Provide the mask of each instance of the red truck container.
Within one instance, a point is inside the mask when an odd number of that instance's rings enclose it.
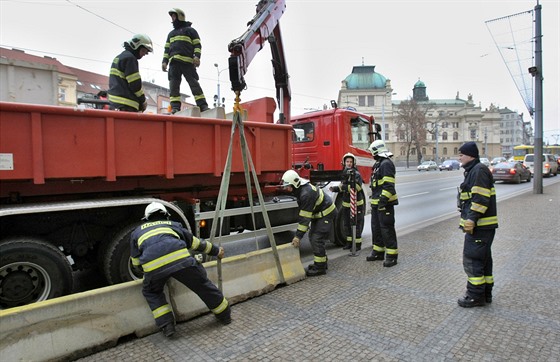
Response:
[[[128,260],[128,235],[141,219],[145,206],[155,198],[164,200],[174,214],[192,228],[196,228],[195,213],[214,210],[230,140],[232,121],[222,119],[143,114],[123,112],[0,102],[0,308],[6,308],[67,294],[72,290],[72,271],[98,266],[111,284],[133,279]],[[274,102],[271,98],[249,104],[249,118],[244,124],[248,143],[263,194],[270,204],[293,199],[276,195],[277,185],[284,171],[291,168],[292,126],[273,123]],[[228,209],[249,206],[238,137],[233,148],[232,173],[228,196]],[[222,228],[224,235],[231,229],[254,229],[250,215],[235,215],[227,218]],[[276,211],[271,217],[273,226],[293,223],[298,212],[294,205],[290,208]],[[202,233],[209,229],[211,219]]]

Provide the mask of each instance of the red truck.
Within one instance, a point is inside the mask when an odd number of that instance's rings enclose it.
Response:
[[[129,113],[114,111],[0,102],[0,309],[10,308],[65,295],[72,291],[73,271],[97,267],[111,285],[136,278],[129,265],[129,234],[139,223],[146,205],[155,200],[163,202],[172,213],[174,219],[181,221],[202,237],[208,237],[217,200],[233,122],[227,119]],[[230,75],[233,90],[239,92],[246,86],[243,77],[252,58],[266,40],[271,43],[280,117],[280,122],[274,123],[275,101],[267,98],[245,104],[248,114],[244,129],[274,232],[294,230],[298,209],[293,197],[279,194],[277,187],[284,171],[293,167],[303,175],[325,184],[330,180],[338,181],[343,153],[352,152],[357,156],[364,179],[368,181],[372,160],[366,149],[377,131],[373,117],[338,108],[290,118],[290,93],[278,21],[285,8],[284,0],[259,1],[256,14],[244,35],[230,43]],[[234,230],[255,230],[263,227],[262,219],[256,218],[255,225],[251,216],[238,140],[233,146],[232,174],[227,199],[228,212],[221,227],[223,236]],[[341,224],[335,242],[342,243]],[[303,139],[310,129],[314,132],[313,138]]]

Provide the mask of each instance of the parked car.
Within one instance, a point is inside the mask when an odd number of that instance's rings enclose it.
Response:
[[[495,181],[511,182],[519,184],[523,181],[531,182],[532,175],[528,168],[521,163],[513,161],[515,162],[503,162],[492,166],[491,170]]]
[[[417,167],[418,171],[423,171],[438,170],[438,168],[437,164],[433,161],[424,161]]]
[[[488,168],[490,165],[490,160],[489,162],[488,158],[480,158],[480,162],[487,166]]]
[[[542,172],[543,176],[556,176],[558,172],[558,164],[553,155],[549,154],[543,154],[542,168]],[[534,174],[534,154],[527,154],[524,159],[523,164],[529,169],[532,174]]]
[[[459,170],[461,165],[459,161],[455,160],[446,160],[441,164],[439,166],[439,170],[441,171],[445,170],[449,171],[454,170]]]
[[[502,162],[506,162],[507,161],[506,158],[502,157],[495,157],[495,159],[494,157],[490,163],[490,165],[495,165]]]

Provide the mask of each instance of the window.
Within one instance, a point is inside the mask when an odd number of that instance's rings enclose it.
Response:
[[[314,123],[310,122],[307,123],[295,124],[293,126],[294,131],[293,136],[293,142],[308,142],[313,141],[314,137]]]
[[[447,155],[448,154],[448,150],[447,147],[444,147],[443,150],[443,155]]]
[[[448,134],[447,132],[443,132],[442,135],[442,140],[446,141],[447,139],[448,141]]]
[[[470,137],[473,141],[474,140],[477,138],[476,132],[476,129],[471,129],[470,132]]]
[[[458,155],[458,149],[456,146],[454,149],[454,155]]]
[[[60,86],[59,91],[58,100],[62,102],[65,102],[66,100],[66,89],[61,87]]]
[[[436,140],[436,135],[434,134],[431,135],[431,140],[434,140],[432,141]]]
[[[351,123],[352,141],[353,146],[366,150],[369,146],[370,142],[369,135],[370,124],[369,121],[361,117],[358,117],[351,119]]]
[[[363,96],[358,96],[358,106],[359,106],[363,107],[367,105],[365,103],[366,101],[366,97],[362,95]]]
[[[369,95],[368,97],[367,95],[367,102],[369,107],[373,107],[375,104],[374,100],[374,96],[373,95]]]
[[[453,140],[456,141],[457,141],[459,136],[458,132],[453,132]]]
[[[448,124],[449,126],[448,122],[442,122],[442,126],[440,127],[444,128],[448,128]]]

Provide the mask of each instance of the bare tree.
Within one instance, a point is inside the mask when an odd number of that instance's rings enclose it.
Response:
[[[403,141],[406,145],[406,159],[407,167],[409,167],[409,159],[412,148],[416,149],[417,160],[419,164],[423,159],[422,149],[427,143],[426,136],[429,131],[433,132],[432,130],[428,130],[426,119],[426,115],[429,109],[433,108],[433,105],[424,103],[420,104],[414,99],[410,99],[401,102],[397,108],[397,118],[396,118],[399,141]]]

